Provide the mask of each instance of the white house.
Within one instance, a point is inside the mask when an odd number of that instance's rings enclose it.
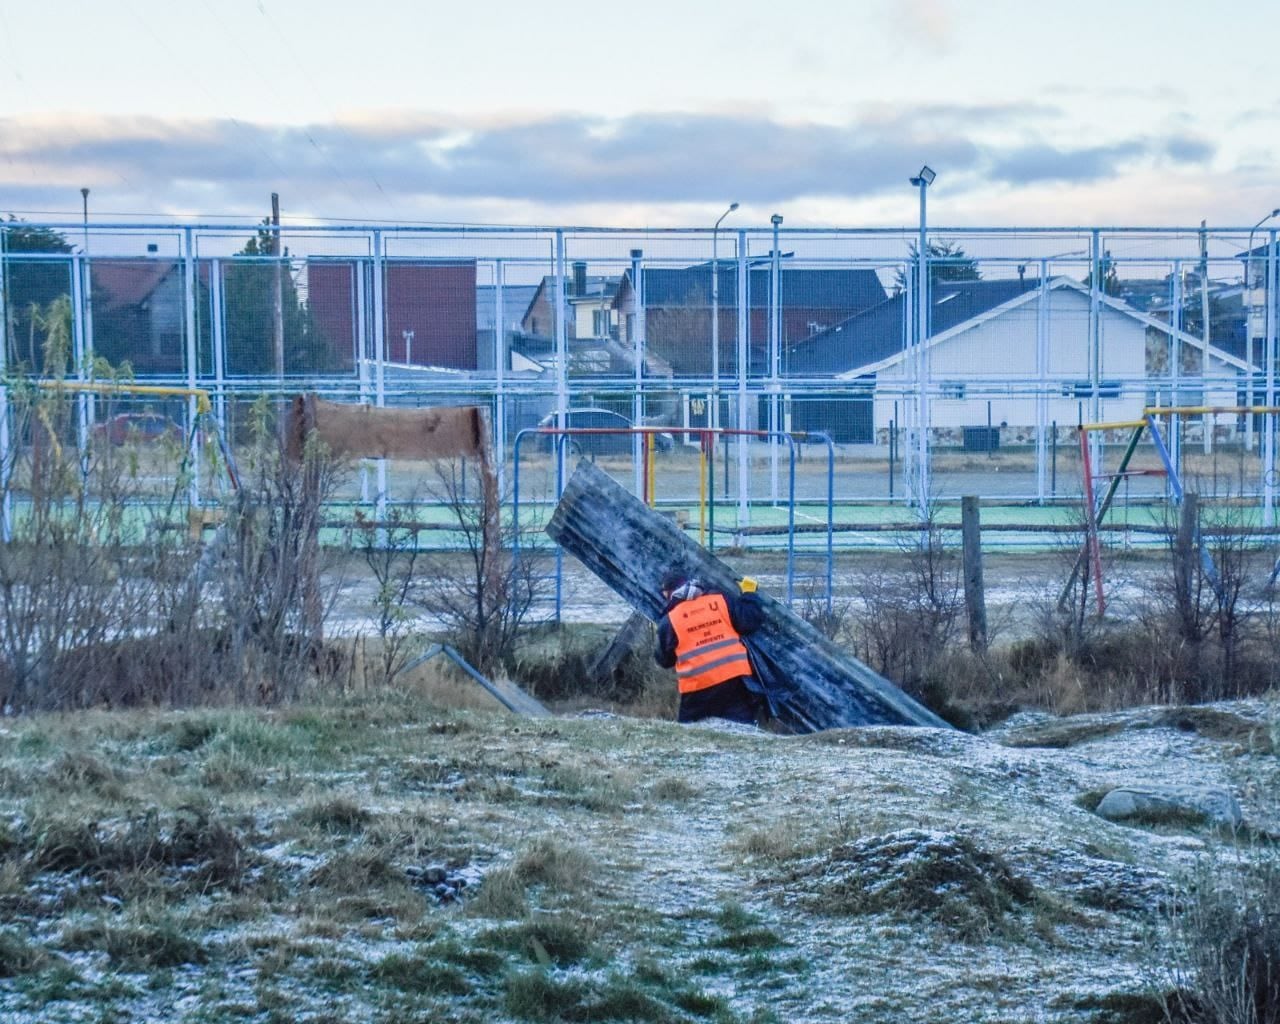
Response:
[[[1089,287],[1063,276],[1044,281],[939,282],[933,287],[930,336],[921,351],[907,344],[906,296],[896,296],[860,330],[857,316],[840,326],[847,337],[841,343],[833,332],[810,340],[809,365],[835,369],[830,353],[822,355],[817,347],[839,345],[847,368],[833,374],[836,380],[859,383],[872,414],[862,420],[877,437],[895,417],[910,416],[921,380],[929,386],[929,421],[936,434],[989,424],[1014,430],[1014,441],[1039,425],[1074,426],[1077,422],[1134,420],[1148,404],[1235,406],[1238,379],[1247,370],[1245,361],[1211,345],[1207,377],[1201,377],[1203,341],[1109,296],[1099,296],[1096,349]],[[1175,395],[1169,370],[1172,346],[1181,352]],[[1094,351],[1100,399],[1093,405]],[[824,397],[836,399],[835,388]]]

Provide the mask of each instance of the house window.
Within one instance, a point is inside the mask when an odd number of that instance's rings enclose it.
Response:
[[[530,333],[536,335],[538,331],[538,320],[536,316],[530,318]]]
[[[942,385],[942,394],[944,398],[957,399],[961,399],[965,398],[966,392],[966,384],[963,382],[947,382]]]
[[[607,337],[610,329],[610,319],[608,310],[593,310],[593,334],[597,337]]]

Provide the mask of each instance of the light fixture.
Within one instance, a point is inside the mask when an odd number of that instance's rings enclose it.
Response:
[[[936,173],[927,165],[923,165],[918,175],[910,178],[909,183],[914,186],[928,186],[932,184],[936,177]]]

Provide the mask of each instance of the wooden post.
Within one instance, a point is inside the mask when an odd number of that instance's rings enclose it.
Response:
[[[273,324],[273,345],[274,363],[278,386],[283,393],[283,380],[285,369],[285,355],[283,317],[283,294],[282,269],[280,261],[282,250],[280,231],[280,209],[278,192],[271,194],[271,254],[274,258],[274,272],[272,280]]]
[[[962,500],[962,530],[964,590],[969,632],[969,642],[972,649],[978,652],[986,651],[988,641],[983,576],[979,500],[977,496],[964,496]]]
[[[1193,640],[1198,632],[1198,625],[1195,604],[1194,579],[1195,551],[1198,520],[1198,494],[1186,493],[1183,499],[1173,550],[1175,597],[1176,610],[1183,628],[1183,636]]]
[[[609,684],[614,673],[629,654],[639,645],[649,641],[650,635],[649,620],[639,612],[633,612],[613,639],[590,665],[587,669],[587,677],[597,688],[604,689]]]

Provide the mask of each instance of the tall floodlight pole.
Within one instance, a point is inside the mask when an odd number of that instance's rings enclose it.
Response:
[[[921,515],[926,515],[929,487],[928,448],[928,406],[925,349],[928,333],[928,294],[927,189],[936,178],[936,173],[925,164],[918,174],[908,181],[919,189],[919,231],[917,247],[917,267],[916,280],[917,290],[916,341],[919,372],[918,385],[918,502]]]
[[[707,422],[712,429],[717,428],[719,424],[719,385],[720,381],[719,362],[719,300],[718,231],[725,218],[740,207],[736,201],[731,203],[721,216],[717,219],[713,227],[712,280],[711,297],[712,309],[711,352],[712,394],[711,410]]]
[[[1210,363],[1209,354],[1211,342],[1211,330],[1210,303],[1208,281],[1209,270],[1207,221],[1202,219],[1199,238],[1200,242],[1200,286],[1202,330],[1201,375],[1201,400],[1203,405],[1208,405],[1208,381],[1210,374]],[[1202,416],[1202,450],[1205,455],[1211,454],[1214,427],[1216,416],[1205,412]]]
[[[80,190],[82,196],[83,210],[83,247],[86,253],[88,250],[88,197],[91,190],[87,187],[82,187]]]
[[[1248,375],[1247,407],[1255,404],[1255,376],[1253,370],[1253,345],[1255,314],[1255,306],[1252,301],[1253,281],[1253,239],[1258,228],[1268,220],[1280,215],[1280,207],[1273,209],[1251,228],[1246,253],[1245,290],[1248,297],[1248,310],[1246,328],[1246,371]],[[1246,430],[1245,444],[1246,450],[1253,450],[1253,414],[1246,414],[1245,422]]]
[[[778,441],[777,434],[780,428],[778,401],[779,394],[780,330],[780,252],[779,230],[784,218],[779,214],[773,214],[771,218],[772,230],[772,242],[770,288],[769,350],[769,382],[770,397],[768,425],[771,473],[771,503],[776,506],[778,502]]]

